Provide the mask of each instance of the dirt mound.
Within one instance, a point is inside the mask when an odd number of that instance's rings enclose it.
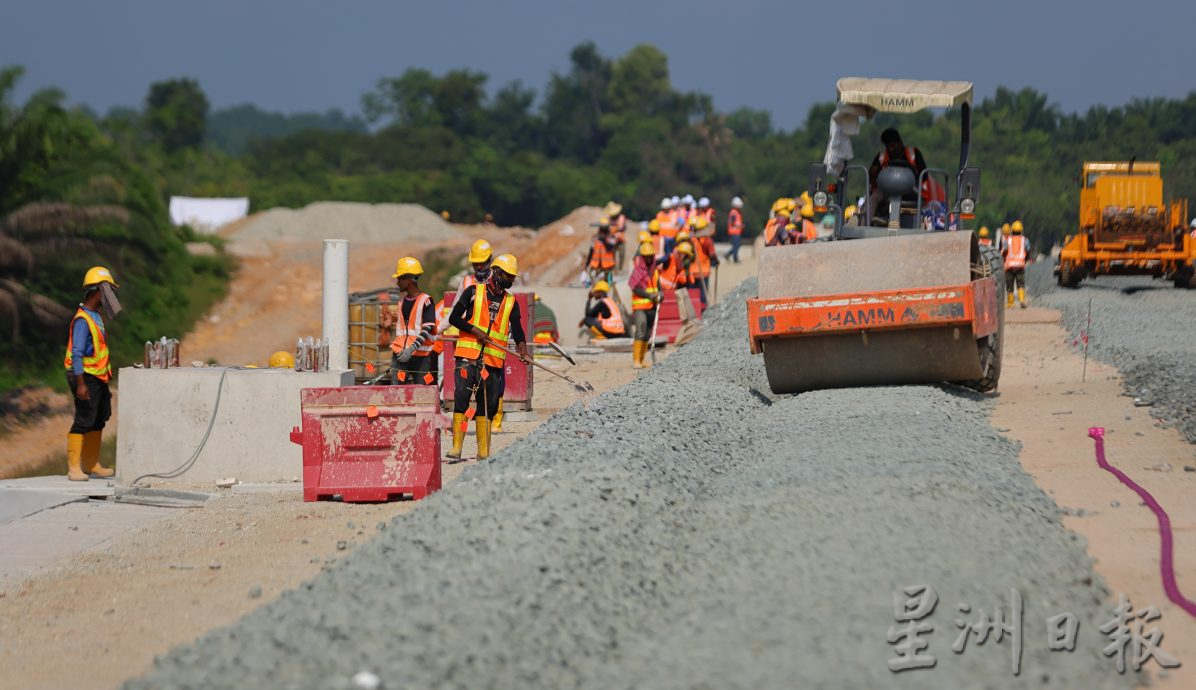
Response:
[[[316,202],[301,209],[275,208],[256,215],[234,234],[236,241],[289,239],[302,240],[320,240],[328,238],[346,239],[354,243],[392,243],[408,241],[429,241],[453,239],[458,236],[458,230],[435,213],[422,206],[414,204],[373,204],[342,202]]]

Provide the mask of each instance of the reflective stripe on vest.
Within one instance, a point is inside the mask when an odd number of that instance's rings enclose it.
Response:
[[[431,297],[425,293],[421,293],[415,299],[406,324],[402,322],[401,305],[399,309],[399,319],[396,325],[396,336],[391,349],[397,347],[400,352],[414,342],[419,334],[423,326],[422,312],[425,307],[431,303]],[[432,352],[432,342],[430,338],[425,344],[414,349],[413,356],[426,356]]]
[[[607,248],[605,241],[597,238],[594,242],[591,260],[589,265],[591,269],[600,270],[612,270],[615,266],[615,257],[613,252]]]
[[[663,269],[659,272],[659,286],[664,289],[674,289],[680,286],[685,286],[691,283],[689,269],[682,268],[680,258],[682,256],[679,252],[674,251],[669,260],[667,268]]]
[[[743,222],[742,213],[737,209],[733,208],[728,215],[728,233],[733,236],[742,234],[743,228]]]
[[[1008,250],[1005,261],[1005,269],[1011,269],[1024,268],[1027,257],[1027,247],[1024,235],[1013,235],[1008,238],[1007,242]]]
[[[621,313],[618,306],[612,298],[607,297],[600,300],[608,307],[609,316],[604,318],[599,318],[599,325],[605,332],[613,334],[620,334],[624,333],[625,329]]]
[[[655,305],[654,299],[642,297],[633,292],[632,299],[632,311],[651,310]],[[647,284],[644,289],[649,295],[654,295],[659,292],[659,273],[653,266],[650,270]]]
[[[106,341],[106,333],[83,308],[79,308],[70,325],[69,337],[64,359],[64,368],[69,372],[73,372],[73,336],[75,320],[82,318],[87,325],[92,339],[93,352],[91,356],[84,356],[83,363],[83,369],[84,373],[90,374],[106,382],[111,379],[111,369],[109,351]]]
[[[490,323],[490,303],[485,285],[475,285],[473,310],[469,323],[485,333],[492,340],[504,346],[509,343],[510,317],[514,304],[514,297],[509,293],[505,293],[499,305],[495,321]],[[456,347],[455,356],[475,360],[482,356],[486,366],[501,367],[505,360],[506,352],[488,344],[483,348],[479,340],[471,333],[460,333]]]
[[[987,246],[991,246],[992,242],[991,238],[979,238],[978,240],[979,244]]]

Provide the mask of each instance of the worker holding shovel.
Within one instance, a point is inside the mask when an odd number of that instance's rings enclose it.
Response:
[[[641,242],[628,283],[632,293],[632,310],[634,319],[633,368],[640,369],[649,367],[643,360],[649,349],[652,333],[656,322],[658,306],[662,298],[662,294],[659,289],[659,276],[655,263],[656,248],[652,241]]]
[[[530,362],[520,310],[510,290],[518,273],[516,258],[508,253],[494,258],[488,281],[463,292],[449,315],[449,323],[460,331],[455,350],[455,393],[453,423],[453,446],[446,456],[457,459],[461,458],[466,426],[470,418],[474,418],[479,460],[489,457],[491,423],[497,411],[502,389],[504,367],[510,341],[514,342],[517,356],[525,363]]]

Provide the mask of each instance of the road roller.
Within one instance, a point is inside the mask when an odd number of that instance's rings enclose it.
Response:
[[[973,86],[970,82],[847,78],[838,80],[838,98],[825,159],[810,166],[808,191],[817,217],[834,219],[815,241],[765,247],[759,257],[759,296],[748,300],[747,309],[751,353],[762,355],[769,385],[774,393],[798,393],[823,388],[951,382],[985,393],[996,389],[1000,373],[1004,312],[1003,260],[994,248],[981,244],[972,229],[980,185],[980,169],[969,165],[970,119]],[[859,133],[860,121],[881,112],[911,113],[930,108],[958,111],[961,121],[960,161],[956,171],[928,167],[914,148],[899,149],[876,170],[852,163],[851,137]]]

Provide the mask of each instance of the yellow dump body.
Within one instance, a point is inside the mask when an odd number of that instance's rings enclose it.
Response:
[[[1086,276],[1113,274],[1133,274],[1180,278],[1190,274],[1196,251],[1196,244],[1187,231],[1187,201],[1182,199],[1166,204],[1160,163],[1156,162],[1084,162],[1079,214],[1079,231],[1068,238],[1060,254],[1057,271],[1061,285],[1075,287]]]

